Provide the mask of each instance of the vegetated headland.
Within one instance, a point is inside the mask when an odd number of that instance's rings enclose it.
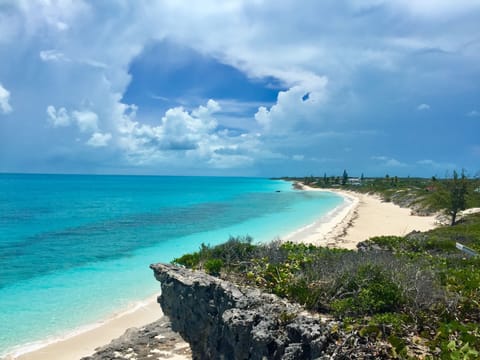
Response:
[[[250,238],[232,238],[225,244],[213,247],[204,244],[199,251],[173,260],[175,264],[193,269],[200,269],[210,274],[243,286],[254,287],[301,305],[307,310],[337,321],[338,326],[328,334],[332,340],[330,345],[325,347],[325,354],[334,358],[407,358],[480,359],[480,255],[480,213],[468,209],[480,207],[480,181],[455,172],[451,178],[443,179],[400,178],[387,176],[383,178],[350,178],[345,171],[342,177],[326,177],[288,178],[300,188],[304,185],[326,189],[348,191],[379,196],[385,201],[411,208],[414,213],[424,215],[439,214],[443,224],[427,232],[414,232],[401,236],[376,236],[359,243],[356,251],[288,242],[277,241],[267,244],[254,244]]]

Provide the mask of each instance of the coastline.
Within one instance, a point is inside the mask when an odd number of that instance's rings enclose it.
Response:
[[[319,189],[302,185],[300,190],[309,191],[327,191],[335,193],[345,198],[345,202],[313,223],[303,227],[284,237],[285,241],[308,243],[320,246],[356,249],[357,244],[373,236],[386,235],[404,235],[414,230],[425,231],[437,226],[434,216],[422,217],[410,214],[410,209],[401,208],[393,203],[386,203],[374,196],[355,193],[341,190]],[[96,348],[107,344],[124,333],[127,328],[144,326],[158,319],[163,315],[159,305],[156,301],[156,297],[153,296],[129,309],[106,320],[71,333],[60,339],[54,339],[22,348],[6,357],[5,359],[32,360],[41,360],[54,359],[63,360],[78,359],[92,354]]]
[[[48,360],[46,359],[64,360],[79,359],[85,356],[91,355],[97,347],[103,346],[124,333],[126,329],[133,327],[142,327],[162,317],[163,314],[159,305],[156,300],[156,294],[137,303],[124,311],[113,315],[107,319],[103,320],[91,325],[80,328],[60,338],[56,338],[48,339],[44,341],[25,345],[9,354],[2,359],[8,360],[12,359],[25,360]]]
[[[335,210],[325,218],[320,219],[316,222],[288,236],[286,240],[311,244],[318,246],[341,248],[355,250],[358,243],[375,236],[390,235],[403,236],[413,231],[427,231],[439,226],[435,216],[424,216],[412,215],[410,208],[404,208],[389,202],[383,202],[378,196],[357,193],[343,190],[311,188],[300,183],[300,189],[307,191],[329,191],[343,196],[348,203]]]
[[[293,232],[282,239],[285,241],[289,241],[299,243],[303,243],[312,244],[318,246],[331,247],[337,245],[336,236],[340,234],[346,227],[359,205],[359,198],[347,193],[309,187],[302,184],[299,190],[329,192],[336,193],[344,198],[344,203],[338,206],[334,209],[314,222]]]

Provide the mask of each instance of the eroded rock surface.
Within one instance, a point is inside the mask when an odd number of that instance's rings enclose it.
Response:
[[[97,349],[95,353],[91,356],[82,358],[82,360],[111,360],[115,359],[146,360],[174,359],[176,360],[191,359],[192,357],[189,345],[183,340],[179,334],[172,331],[170,322],[167,317],[162,317],[161,319],[141,328],[132,328],[127,330],[124,335],[114,340],[109,344]]]
[[[162,294],[158,299],[164,313],[170,318],[173,330],[179,332],[190,344],[194,359],[304,359],[331,358],[325,354],[335,349],[338,338],[336,334],[337,323],[333,321],[325,322],[316,317],[303,313],[301,308],[286,302],[273,295],[263,293],[256,289],[246,289],[203,273],[164,264],[151,265],[157,279],[161,282]]]

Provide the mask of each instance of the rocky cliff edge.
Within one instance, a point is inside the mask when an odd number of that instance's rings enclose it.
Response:
[[[336,348],[338,323],[331,321],[323,321],[317,317],[306,313],[298,306],[286,302],[273,295],[263,293],[254,288],[243,288],[204,273],[164,264],[153,264],[152,268],[156,278],[161,284],[162,293],[158,299],[163,311],[170,319],[173,331],[178,331],[191,347],[194,359],[316,359],[320,358],[330,359]]]

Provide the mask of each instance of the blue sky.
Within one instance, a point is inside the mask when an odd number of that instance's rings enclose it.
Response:
[[[345,168],[352,175],[443,176],[454,169],[465,169],[470,176],[480,176],[480,0],[365,0],[297,1],[170,1],[2,0],[0,6],[0,172],[34,172],[63,173],[268,176],[341,174]]]

